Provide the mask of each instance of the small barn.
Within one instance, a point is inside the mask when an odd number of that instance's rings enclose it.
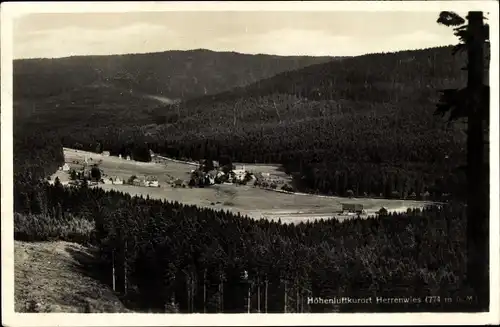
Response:
[[[358,203],[351,203],[349,204],[345,203],[343,204],[342,205],[342,211],[345,213],[355,213],[359,214],[363,213],[363,205]]]
[[[144,181],[144,185],[147,187],[159,187],[159,183],[158,179],[154,176],[147,176]]]
[[[113,182],[114,182],[112,178],[106,178],[103,180],[104,184],[113,184]]]
[[[215,184],[215,179],[217,176],[217,170],[211,170],[205,175],[205,179],[208,184],[211,185]]]

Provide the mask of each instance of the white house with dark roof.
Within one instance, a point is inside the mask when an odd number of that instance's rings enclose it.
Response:
[[[144,185],[147,187],[159,187],[159,183],[158,179],[154,176],[146,176],[146,178],[144,180]]]

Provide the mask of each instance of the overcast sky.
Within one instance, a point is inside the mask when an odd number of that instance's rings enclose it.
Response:
[[[76,55],[100,55],[154,52],[170,50],[185,50],[202,48],[218,51],[233,51],[252,54],[261,53],[283,55],[312,55],[347,56],[378,52],[387,52],[408,49],[417,49],[457,43],[451,29],[436,23],[438,12],[264,12],[204,12],[161,12],[33,14],[17,18],[13,25],[14,49],[14,58],[61,57]]]

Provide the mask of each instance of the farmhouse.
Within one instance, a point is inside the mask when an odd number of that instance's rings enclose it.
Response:
[[[113,184],[116,185],[123,185],[123,180],[118,177],[117,177],[113,180]]]
[[[113,179],[111,178],[106,178],[103,180],[104,184],[113,184]]]
[[[363,205],[361,204],[344,204],[346,203],[342,204],[342,209],[343,213],[355,213],[359,214],[363,213]]]
[[[103,151],[102,154],[104,156],[110,156],[110,152],[108,151]]]
[[[234,175],[236,180],[244,180],[246,173],[245,166],[243,166],[242,169],[237,169],[233,170]]]
[[[211,185],[215,184],[215,178],[216,178],[218,174],[217,170],[212,170],[208,172],[205,177],[207,182]]]
[[[174,182],[174,187],[181,187],[183,185],[183,181],[180,179],[176,179]]]
[[[144,186],[149,187],[159,187],[159,183],[158,179],[154,176],[147,176],[144,180]]]

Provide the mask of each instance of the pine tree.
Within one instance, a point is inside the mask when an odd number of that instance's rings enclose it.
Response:
[[[453,121],[463,118],[467,118],[467,203],[467,240],[468,247],[467,280],[477,293],[481,306],[485,307],[489,301],[488,265],[489,259],[489,185],[489,165],[486,161],[487,154],[485,138],[488,128],[487,124],[489,112],[489,86],[484,84],[485,69],[489,71],[485,61],[484,49],[489,43],[489,26],[484,24],[484,17],[482,12],[469,12],[467,18],[468,24],[465,24],[465,20],[454,12],[442,12],[437,22],[449,26],[454,26],[455,35],[459,37],[461,43],[455,47],[455,52],[467,51],[468,59],[467,69],[468,73],[468,79],[467,86],[462,89],[448,89],[442,91],[441,101],[437,106],[436,114],[443,115],[449,114],[449,121]]]

